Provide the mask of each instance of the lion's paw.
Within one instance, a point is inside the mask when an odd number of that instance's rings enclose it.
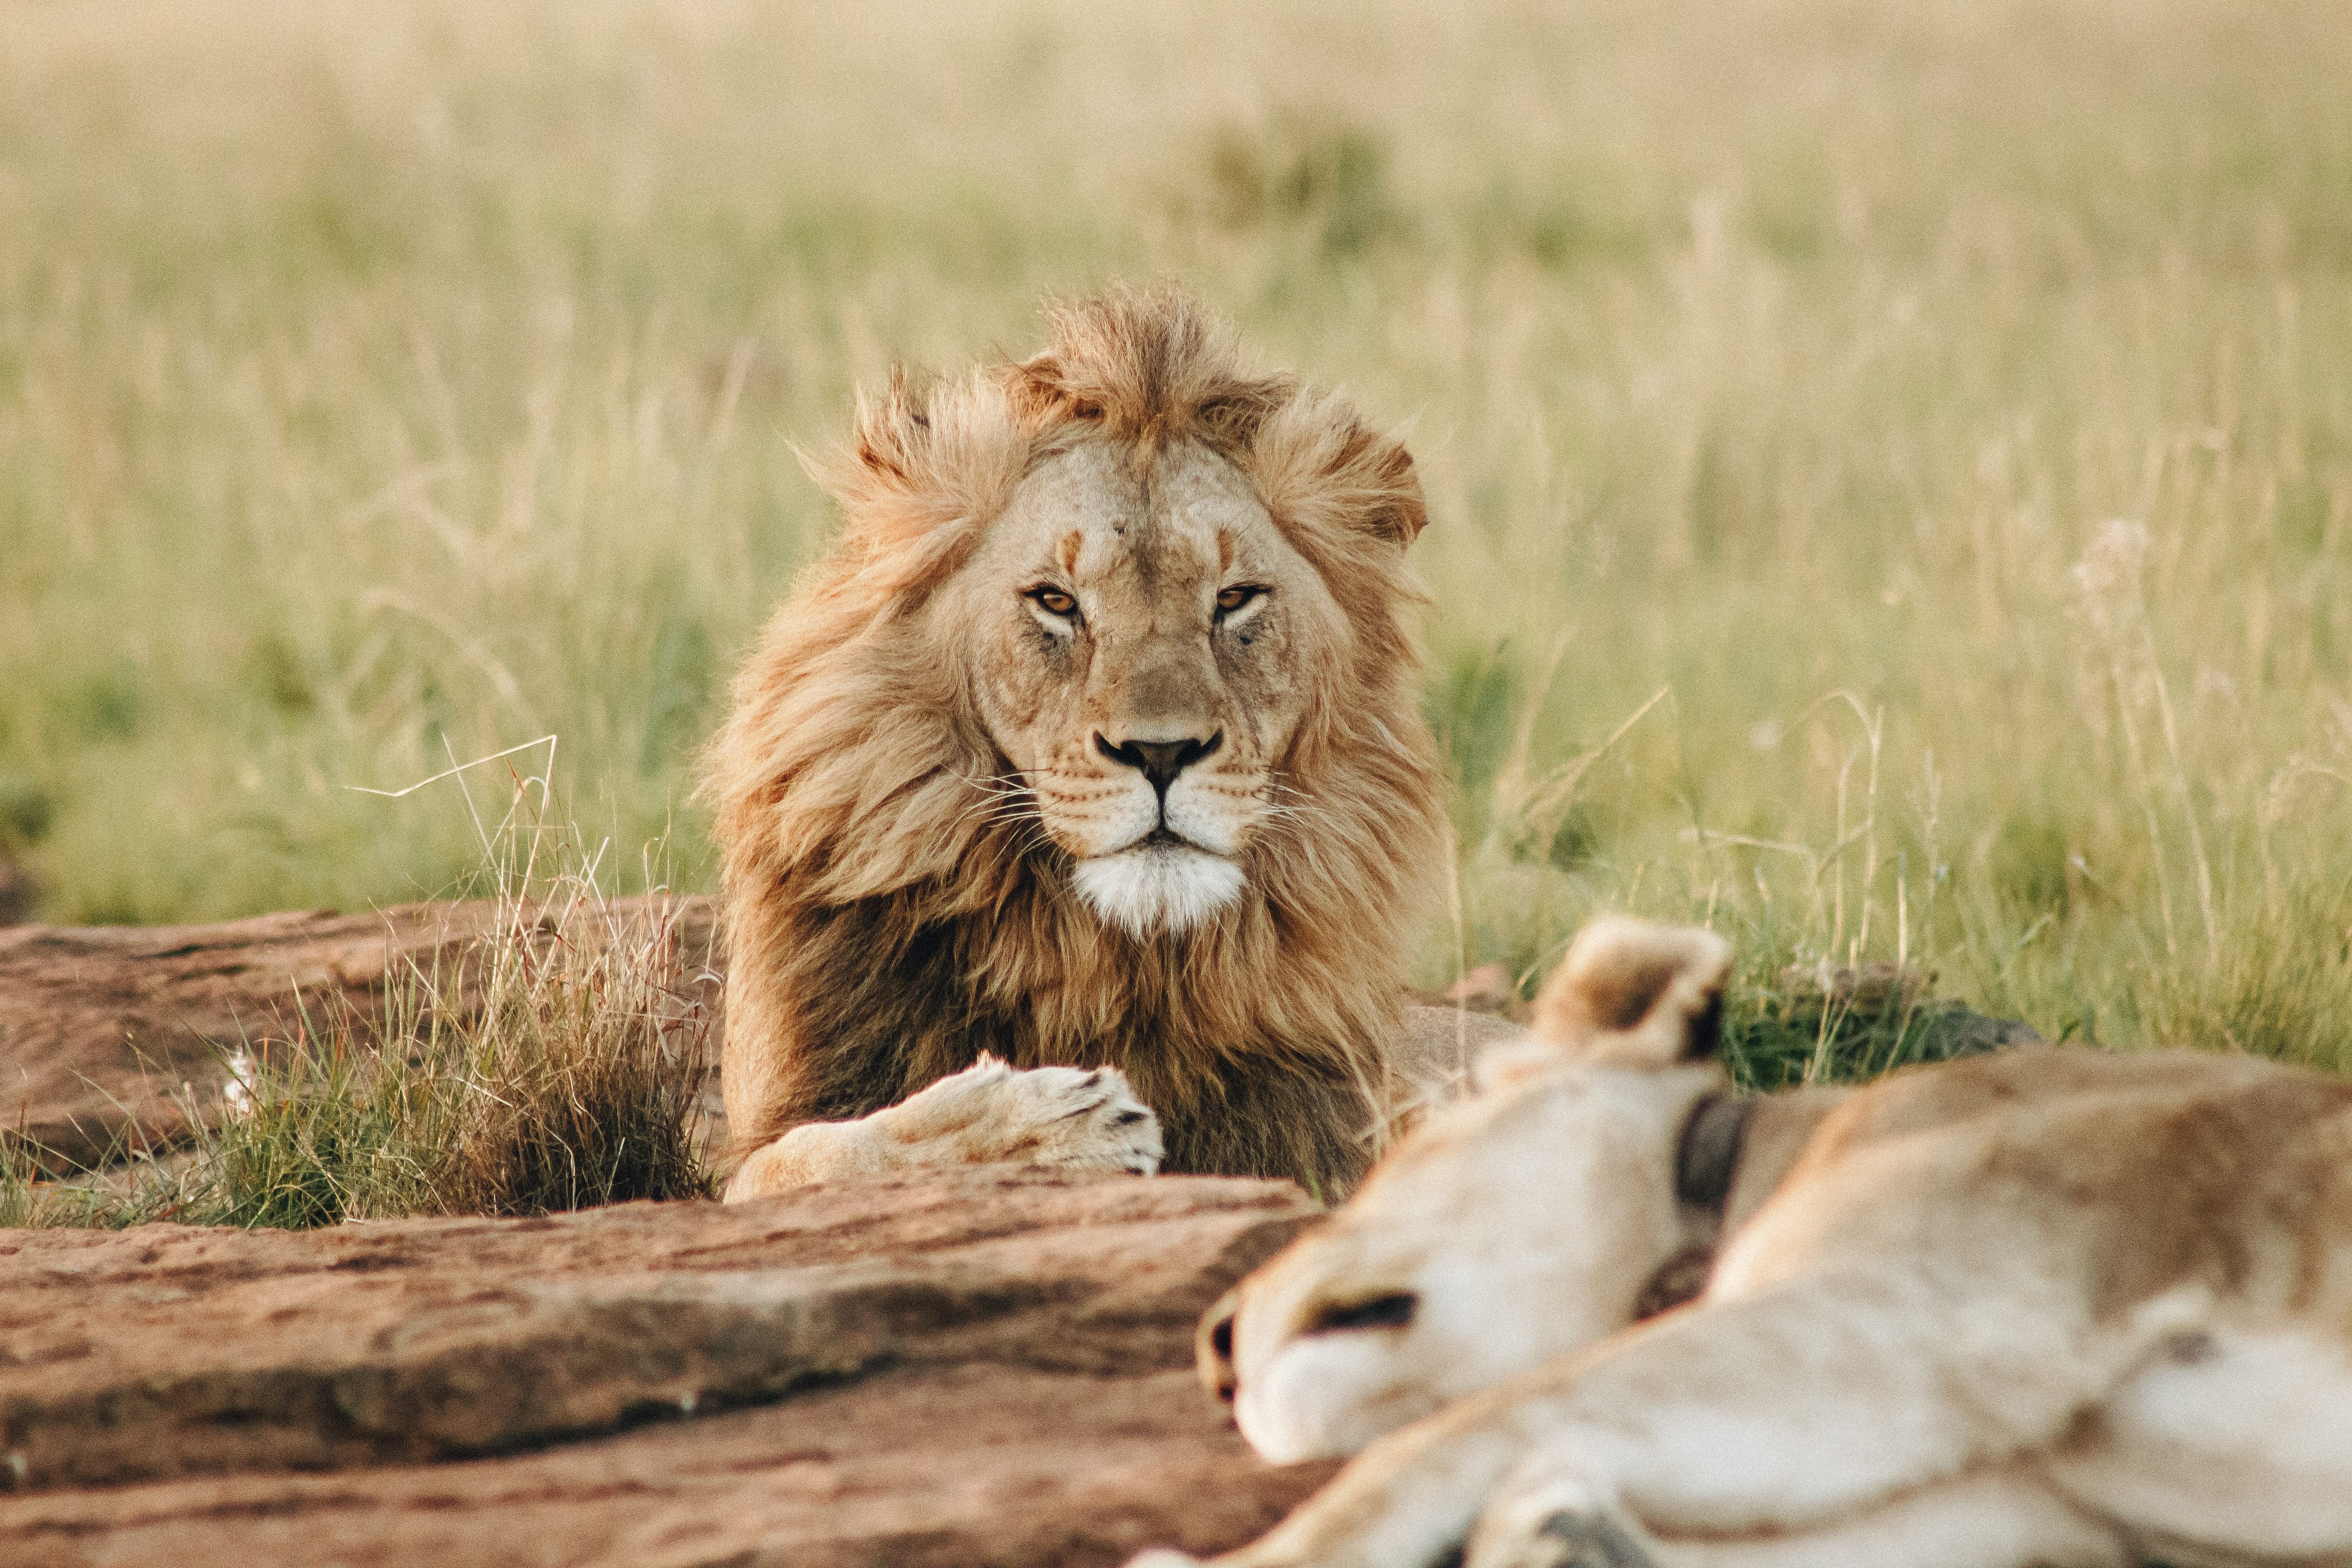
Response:
[[[1132,1094],[1123,1074],[1115,1068],[1041,1068],[1017,1070],[985,1053],[974,1066],[933,1084],[877,1118],[887,1121],[890,1135],[919,1149],[924,1163],[1027,1163],[1075,1170],[1152,1174],[1165,1152],[1157,1115]]]

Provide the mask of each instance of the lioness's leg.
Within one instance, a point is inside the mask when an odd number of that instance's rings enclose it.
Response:
[[[2304,1563],[2352,1563],[2352,1325],[2310,1320],[2179,1333],[2116,1391],[2099,1410],[2101,1443],[2071,1445],[2052,1465],[2053,1484],[2087,1506],[2129,1521],[2172,1563],[2253,1559]]]
[[[1220,1563],[1249,1568],[1426,1568],[1465,1540],[1490,1491],[1514,1464],[1557,1505],[1568,1478],[1578,1485],[1578,1508],[1630,1540],[1817,1529],[1885,1500],[2046,1446],[2186,1314],[2167,1303],[2116,1328],[2095,1328],[2063,1290],[2044,1298],[1989,1296],[1979,1283],[1906,1268],[1812,1278],[1763,1296],[1675,1311],[1381,1439],[1274,1531]]]
[[[2051,1443],[2130,1369],[2142,1337],[2097,1327],[2070,1293],[1991,1295],[1980,1283],[1909,1264],[1853,1268],[1805,1279],[1766,1294],[1677,1311],[1613,1338],[1554,1379],[1556,1413],[1537,1463],[1553,1474],[1576,1473],[1602,1506],[1624,1508],[1649,1527],[1670,1534],[1799,1528]]]
[[[793,1129],[748,1158],[727,1187],[727,1202],[785,1191],[809,1182],[965,1164],[1028,1163],[1069,1169],[1150,1174],[1157,1170],[1163,1147],[1157,1117],[1130,1093],[1123,1075],[1115,1069],[1051,1067],[1018,1071],[985,1055],[976,1066],[932,1084],[898,1104],[852,1121],[808,1123]]]
[[[2114,1530],[2070,1508],[2035,1474],[2008,1470],[1973,1474],[1927,1486],[1808,1529],[1751,1535],[1679,1538],[1639,1534],[1608,1513],[1580,1506],[1580,1486],[1571,1479],[1559,1496],[1547,1500],[1540,1482],[1532,1480],[1479,1521],[1466,1568],[2126,1568],[2132,1557]]]

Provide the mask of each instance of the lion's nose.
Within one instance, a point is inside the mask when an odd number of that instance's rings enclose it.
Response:
[[[1099,732],[1095,736],[1095,746],[1103,756],[1140,771],[1157,792],[1163,795],[1184,768],[1217,751],[1223,739],[1220,729],[1205,741],[1191,738],[1165,742],[1133,740],[1116,745]]]

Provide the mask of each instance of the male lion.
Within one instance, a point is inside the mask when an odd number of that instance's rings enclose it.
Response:
[[[1439,773],[1417,708],[1405,550],[1424,524],[1423,497],[1404,447],[1368,428],[1342,398],[1244,367],[1226,332],[1180,296],[1118,289],[1053,309],[1047,352],[859,403],[851,450],[822,474],[844,511],[843,537],[776,616],[738,680],[734,713],[708,758],[730,929],[723,1092],[741,1164],[730,1199],[838,1173],[999,1159],[1149,1172],[1162,1154],[1171,1171],[1295,1176],[1329,1193],[1359,1176],[1383,1100],[1418,1071],[1399,1012],[1408,923],[1441,853]]]
[[[2248,1057],[2034,1048],[1906,1070],[1864,1089],[1736,1100],[1709,1054],[1728,951],[1715,936],[1615,920],[1588,930],[1538,1002],[1538,1026],[1555,1044],[1514,1050],[1490,1088],[1430,1119],[1389,1154],[1349,1207],[1248,1277],[1203,1325],[1204,1372],[1237,1400],[1245,1436],[1276,1459],[1367,1447],[1336,1481],[1224,1568],[2104,1568],[2157,1557],[2179,1568],[2352,1564],[2352,1084]],[[1153,1552],[1133,1568],[1171,1568],[1190,1559]]]

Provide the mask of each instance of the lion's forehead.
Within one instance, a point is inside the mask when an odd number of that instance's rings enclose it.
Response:
[[[1103,588],[1124,585],[1151,599],[1192,595],[1234,563],[1272,570],[1291,554],[1246,476],[1220,455],[1196,445],[1179,443],[1143,458],[1130,445],[1095,440],[1047,458],[1024,480],[998,527],[1003,546],[1041,557],[1034,565],[1066,572],[1082,586]]]

